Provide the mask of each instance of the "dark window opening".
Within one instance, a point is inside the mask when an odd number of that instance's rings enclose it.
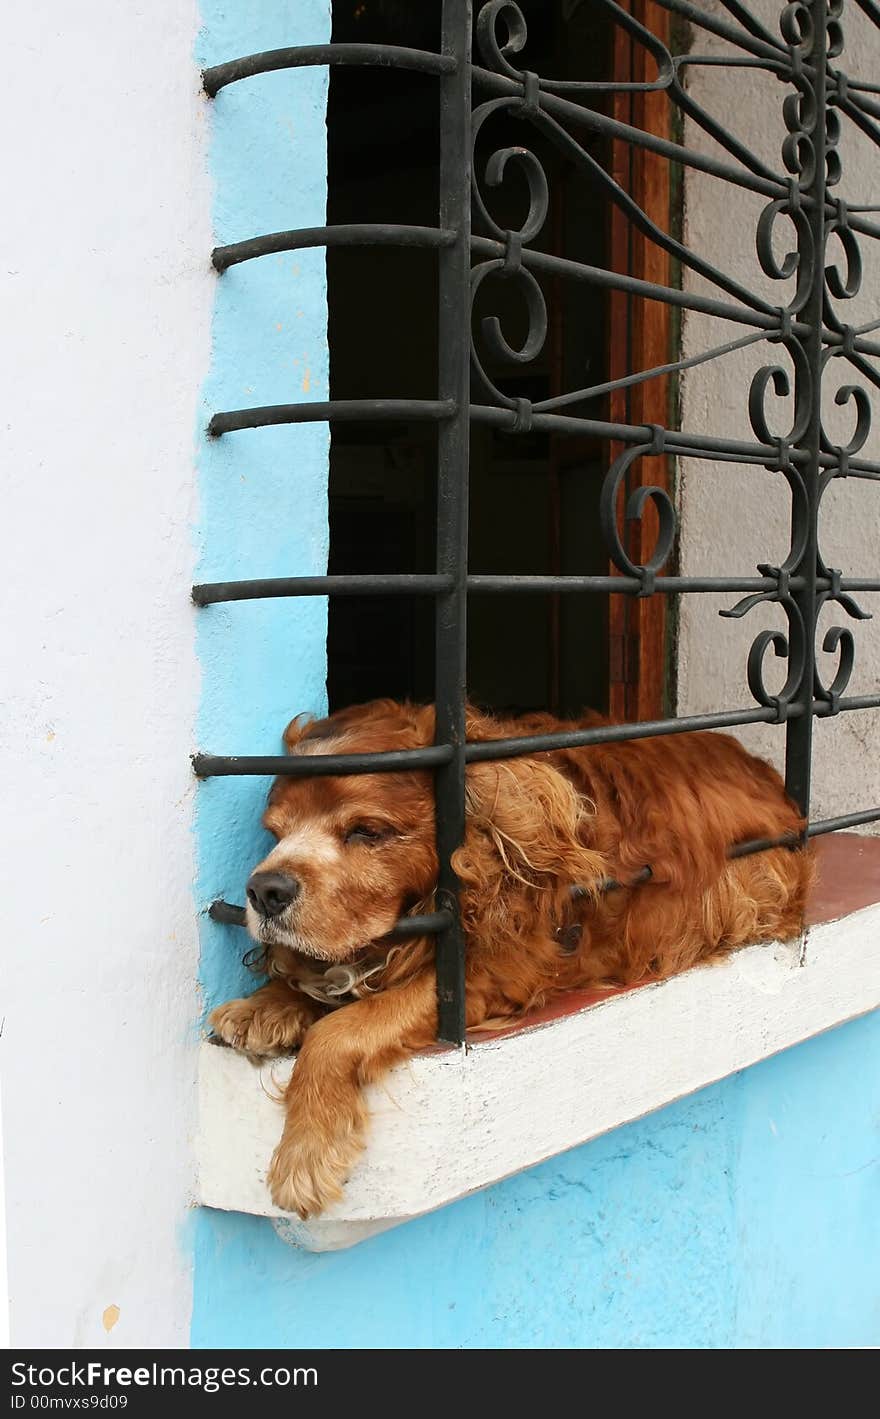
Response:
[[[469,571],[475,574],[606,574],[609,558],[595,515],[608,450],[597,440],[536,433],[512,436],[476,424],[471,431]],[[430,227],[437,225],[439,123],[436,79],[400,71],[337,67],[330,70],[328,223],[396,222]],[[328,249],[330,398],[435,398],[437,386],[437,269],[434,251],[399,247],[350,247]],[[538,593],[506,597],[472,594],[468,609],[468,689],[473,701],[500,712],[548,708],[563,715],[608,706],[607,598]],[[436,427],[416,422],[330,424],[330,574],[434,571]],[[434,612],[432,597],[330,597],[328,694],[331,710],[382,695],[432,700]],[[550,326],[542,354],[515,375],[480,349],[488,371],[506,393],[535,401],[606,378],[606,300],[600,289],[572,282],[557,300],[547,284]],[[538,134],[505,115],[488,120],[477,146],[477,171],[499,144],[529,144],[548,173],[552,206],[536,247],[610,267],[607,204]],[[529,58],[542,73],[584,79],[609,72],[610,26],[591,6],[579,6],[567,20],[564,6],[520,0],[529,26]],[[397,0],[333,0],[333,40],[389,43],[428,50],[439,48],[439,0],[417,6]],[[491,313],[500,315],[505,336],[514,346],[524,333],[523,295],[500,280],[491,281]],[[527,198],[523,177],[512,171],[500,188],[483,190],[498,223],[519,225]],[[607,411],[596,400],[576,412],[602,418]],[[475,302],[474,328],[479,330],[482,291]],[[474,380],[473,401],[486,402]]]

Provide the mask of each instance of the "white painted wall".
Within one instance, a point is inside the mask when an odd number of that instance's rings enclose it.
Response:
[[[9,1316],[6,1217],[5,1182],[2,1149],[3,1128],[2,1117],[2,1091],[0,1091],[0,1348],[9,1348]]]
[[[681,569],[686,575],[756,575],[756,563],[786,556],[790,497],[781,475],[735,465],[683,459],[680,471]],[[737,598],[696,595],[681,599],[678,713],[685,714],[754,705],[745,680],[749,647],[761,629],[786,626],[782,612],[759,607],[741,621],[719,620],[718,608],[732,606]],[[791,284],[772,282],[762,274],[755,253],[754,228],[767,199],[731,188],[707,174],[689,172],[685,192],[685,240],[694,249],[777,306],[790,300]],[[815,723],[813,816],[822,817],[880,805],[880,756],[875,752],[877,711],[863,711]],[[785,91],[773,76],[754,70],[695,67],[688,71],[689,92],[777,172],[784,172],[779,149],[785,133],[780,110]],[[683,380],[682,428],[734,438],[752,438],[746,406],[751,375],[762,363],[790,364],[778,346],[762,344],[688,371]],[[880,485],[851,479],[831,485],[823,504],[821,543],[827,562],[852,576],[877,577],[880,569]],[[880,203],[880,152],[844,118],[841,146],[844,174],[837,193],[852,203]],[[838,608],[822,613],[821,629],[835,623],[852,627],[856,641],[856,662],[849,694],[876,693],[880,678],[880,596],[859,596],[875,621],[853,622]],[[824,404],[830,436],[846,443],[855,424],[850,410],[835,409],[832,392],[845,382],[866,385],[873,405],[875,427],[862,456],[880,459],[880,414],[876,391],[840,360],[833,362],[826,375]],[[874,77],[880,35],[853,3],[844,5],[845,50],[838,63],[853,76]],[[839,318],[854,325],[876,319],[880,298],[880,256],[873,241],[863,237],[864,283],[856,299],[836,303]],[[743,335],[746,327],[689,312],[683,324],[684,353],[689,356]],[[785,730],[761,725],[737,731],[747,746],[781,764]],[[782,0],[751,0],[751,7],[776,35]],[[685,142],[701,151],[728,156],[691,121],[686,122]],[[693,47],[697,53],[731,53],[726,42],[699,30]],[[770,397],[767,409],[779,404],[778,433],[790,428],[790,404]],[[700,277],[685,275],[686,288],[721,295]],[[778,253],[783,254],[792,228],[784,221],[778,223]],[[827,681],[834,676],[829,657],[820,655]],[[829,246],[829,261],[841,256],[836,242]],[[771,653],[766,678],[771,686],[775,669]],[[701,0],[701,9],[721,9],[713,0]]]
[[[185,1226],[194,1107],[195,931],[191,893],[191,752],[197,685],[188,589],[192,562],[193,454],[198,392],[207,366],[211,300],[209,196],[202,140],[206,114],[192,53],[199,18],[194,0],[158,0],[146,7],[85,0],[73,7],[35,0],[5,14],[1,127],[4,133],[2,442],[4,535],[2,591],[4,959],[0,1005],[12,1338],[17,1345],[185,1345],[190,1305]]]

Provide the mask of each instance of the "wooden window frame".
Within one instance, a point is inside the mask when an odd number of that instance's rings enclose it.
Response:
[[[613,719],[636,721],[661,718],[673,709],[668,644],[670,617],[666,597],[609,597],[609,712]],[[619,379],[631,371],[659,366],[669,360],[673,329],[669,305],[635,298],[624,292],[611,291],[608,306],[608,379]],[[611,174],[656,224],[668,231],[671,214],[670,164],[662,156],[621,140],[612,141]],[[667,286],[672,276],[670,256],[638,231],[614,203],[610,203],[608,243],[611,269]],[[609,416],[611,422],[668,425],[671,389],[668,377],[658,378],[611,394]],[[662,137],[670,137],[670,106],[665,92],[614,92],[611,111],[614,118]],[[618,25],[614,27],[612,69],[615,82],[645,82],[654,77],[655,66],[644,48]],[[650,500],[642,518],[626,528],[628,551],[636,563],[645,564],[657,534],[657,515]],[[653,0],[621,0],[634,17],[666,45],[670,41],[670,14]],[[630,489],[649,484],[671,491],[670,460],[665,456],[638,459],[630,471]],[[622,452],[622,445],[609,445],[609,459]]]

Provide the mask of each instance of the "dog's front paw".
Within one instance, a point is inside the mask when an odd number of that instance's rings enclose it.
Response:
[[[330,1203],[341,1199],[343,1186],[361,1150],[361,1144],[355,1140],[330,1139],[301,1130],[287,1129],[272,1157],[267,1179],[273,1202],[285,1211],[297,1213],[303,1220],[320,1214]]]
[[[262,1002],[253,997],[233,1000],[215,1009],[209,1017],[209,1025],[219,1039],[239,1051],[258,1057],[275,1057],[289,1053],[299,1046],[310,1021],[291,998],[290,1003]]]

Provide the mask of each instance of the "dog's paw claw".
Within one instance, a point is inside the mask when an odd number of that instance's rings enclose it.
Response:
[[[294,1006],[288,1009],[257,1004],[247,998],[231,1001],[215,1009],[211,1014],[208,1023],[214,1033],[209,1037],[212,1043],[226,1046],[255,1057],[268,1058],[292,1053],[301,1043],[304,1025]]]

